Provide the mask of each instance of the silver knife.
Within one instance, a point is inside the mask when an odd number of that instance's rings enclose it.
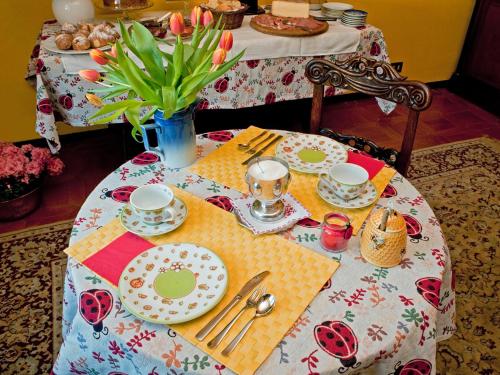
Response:
[[[270,272],[268,271],[263,271],[248,281],[242,288],[234,298],[230,301],[226,307],[222,310],[204,327],[197,333],[195,337],[200,341],[204,340],[207,336],[235,305],[241,300],[261,282]]]
[[[277,137],[273,139],[273,140],[260,150],[258,151],[249,158],[243,162],[242,161],[242,165],[246,165],[247,164],[253,159],[262,155],[264,151],[265,151],[271,146],[278,141],[284,137],[282,135],[278,135]]]

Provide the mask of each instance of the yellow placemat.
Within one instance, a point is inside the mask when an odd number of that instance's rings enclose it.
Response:
[[[240,226],[233,215],[184,191],[174,188],[175,195],[184,200],[188,208],[188,217],[181,227],[171,233],[147,239],[157,245],[169,242],[188,242],[207,247],[219,255],[227,267],[229,278],[229,286],[226,294],[219,305],[210,312],[194,321],[172,326],[172,328],[190,342],[235,372],[243,374],[251,374],[262,364],[300,315],[339,266],[337,262],[276,235],[268,235],[256,237],[248,230]],[[206,345],[232,318],[244,302],[240,302],[233,310],[202,343],[196,340],[195,334],[232,299],[249,279],[265,269],[271,272],[262,283],[270,293],[274,294],[277,302],[275,310],[268,316],[257,320],[239,345],[229,357],[224,357],[220,353],[251,316],[253,312],[249,310],[236,324],[228,336],[216,350],[209,349]],[[82,262],[118,237],[126,232],[118,220],[114,219],[104,226],[65,250],[68,255]]]
[[[235,189],[241,192],[248,192],[248,188],[244,178],[248,166],[240,164],[251,155],[238,150],[238,143],[244,143],[260,133],[262,129],[252,126],[239,134],[227,143],[193,165],[189,170],[199,175]],[[318,180],[316,175],[302,173],[291,171],[292,178],[288,191],[311,212],[313,218],[321,222],[325,214],[332,211],[341,212],[349,217],[353,226],[354,234],[356,234],[374,206],[356,209],[344,209],[331,206],[320,197],[316,191]],[[375,186],[380,197],[396,170],[385,167],[371,180]],[[275,155],[275,147],[271,147],[263,155]]]

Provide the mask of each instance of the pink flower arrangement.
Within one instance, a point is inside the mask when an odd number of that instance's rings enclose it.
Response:
[[[11,143],[4,143],[0,142],[0,201],[13,199],[26,193],[40,183],[41,177],[46,173],[51,176],[55,176],[62,173],[64,166],[63,162],[57,157],[52,156],[48,149],[35,147],[30,144],[23,145],[18,147]]]

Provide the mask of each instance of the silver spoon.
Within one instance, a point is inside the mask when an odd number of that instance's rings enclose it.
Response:
[[[267,131],[263,131],[258,135],[248,141],[248,143],[242,143],[238,144],[238,147],[241,149],[248,149],[250,146],[250,144],[263,136],[267,133]]]
[[[227,356],[232,352],[242,339],[251,326],[255,319],[268,315],[274,309],[275,305],[275,297],[271,294],[265,294],[260,298],[258,303],[256,309],[255,315],[249,320],[240,332],[221,353],[225,356]]]

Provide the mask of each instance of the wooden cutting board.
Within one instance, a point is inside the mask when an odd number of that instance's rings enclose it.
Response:
[[[321,34],[327,31],[329,27],[327,22],[316,21],[320,23],[320,27],[308,29],[296,27],[292,29],[287,29],[281,30],[259,24],[254,21],[255,17],[251,19],[250,24],[251,27],[260,32],[272,35],[284,36],[295,37],[303,37],[316,35]]]

